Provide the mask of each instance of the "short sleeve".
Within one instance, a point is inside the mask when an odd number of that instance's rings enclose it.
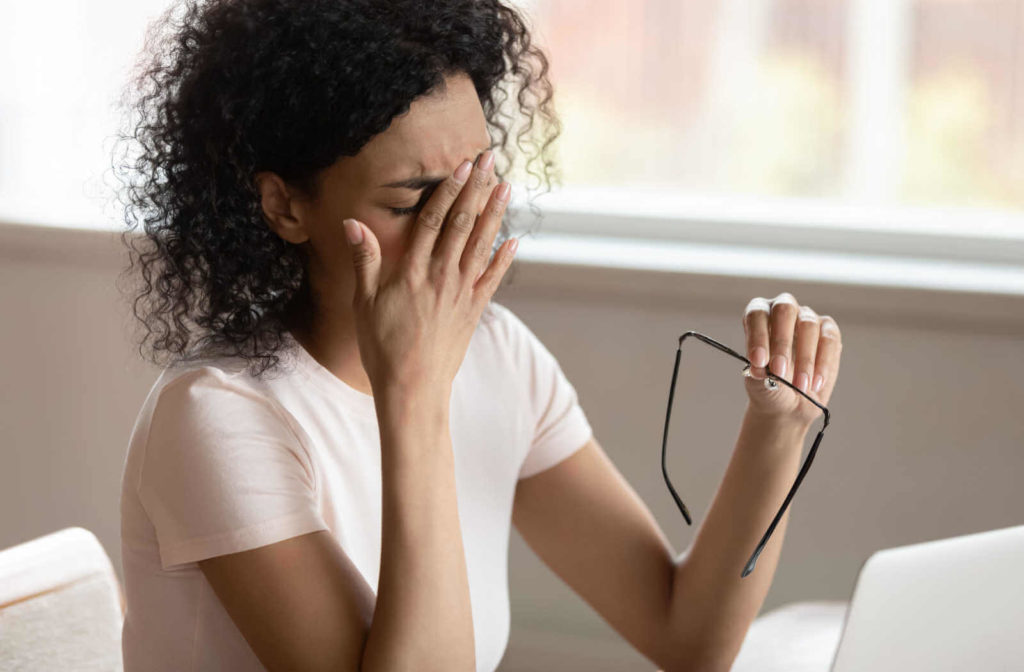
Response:
[[[205,367],[176,377],[161,389],[153,410],[138,486],[140,500],[155,529],[162,568],[169,569],[210,557],[247,550],[317,530],[328,529],[318,508],[313,464],[281,407],[257,390],[239,382],[215,367]]]
[[[520,377],[533,425],[531,445],[520,468],[519,478],[526,478],[552,467],[584,446],[592,435],[592,429],[578,399],[577,392],[564,373],[555,357],[529,328],[510,310],[492,301],[490,305],[504,331],[516,374]]]

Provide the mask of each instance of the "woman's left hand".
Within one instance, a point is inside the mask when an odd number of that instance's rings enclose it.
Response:
[[[821,414],[821,410],[786,385],[779,383],[775,389],[767,389],[764,384],[766,363],[776,376],[784,378],[823,406],[827,406],[837,379],[842,347],[840,331],[837,322],[828,315],[820,316],[808,306],[801,306],[792,294],[784,291],[772,300],[757,296],[748,303],[743,319],[751,377],[744,379],[749,400],[749,410],[759,414],[808,426]]]

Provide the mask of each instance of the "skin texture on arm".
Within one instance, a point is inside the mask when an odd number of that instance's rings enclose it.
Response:
[[[795,477],[799,455],[797,433],[780,432],[768,440],[765,427],[748,415],[723,482],[693,545],[684,556],[678,556],[650,512],[594,438],[568,459],[543,472],[520,481],[516,493],[513,522],[524,539],[540,558],[638,651],[666,671],[719,669],[708,658],[726,657],[738,639],[740,644],[771,582],[788,519],[788,511],[760,557],[756,572],[741,580],[739,572]],[[726,586],[738,589],[733,600],[725,600]],[[775,448],[781,459],[768,454]]]
[[[323,530],[243,552],[213,557],[198,564],[220,600],[262,663],[270,670],[357,670],[374,610],[374,593],[329,531]]]
[[[796,476],[805,428],[773,422],[747,412],[742,422],[739,437],[725,474],[687,555],[675,570],[669,619],[670,654],[677,651],[678,657],[666,659],[666,670],[729,670],[752,622],[759,611],[773,579],[789,519],[788,509],[758,560],[756,571],[744,578],[740,576],[748,557],[770,522]]]
[[[318,531],[252,550],[200,561],[200,568],[258,658],[270,670],[314,671],[435,669],[474,670],[473,633],[464,555],[457,509],[447,407],[433,392],[378,401],[382,423],[383,518],[381,568],[377,598],[329,531]],[[437,642],[445,642],[445,650],[436,649]]]
[[[663,665],[666,653],[661,649],[668,640],[669,595],[672,581],[675,552],[647,507],[610,460],[595,438],[591,438],[582,448],[551,468],[519,481],[514,498],[513,523],[524,540],[552,571],[564,581],[636,649],[653,661]]]
[[[814,412],[809,403],[784,386],[770,392],[762,386],[768,351],[796,362],[797,385],[807,392],[822,375],[817,397],[824,405],[830,396],[837,376],[840,346],[837,326],[826,316],[820,318],[806,307],[798,309],[792,296],[784,293],[771,302],[761,299],[752,301],[744,317],[754,378],[745,379],[751,397],[729,465],[691,547],[679,557],[645,505],[594,439],[566,460],[545,471],[518,482],[512,520],[527,543],[550,568],[643,655],[668,672],[696,670],[728,671],[769,589],[779,557],[789,517],[788,510],[759,558],[756,571],[742,579],[741,570],[792,484],[798,470],[801,449]],[[785,371],[779,360],[772,360],[772,372]],[[760,346],[766,350],[764,357],[754,354]]]
[[[433,671],[456,670],[468,672],[475,670],[474,634],[464,547],[456,497],[454,464],[448,420],[448,395],[424,394],[402,398],[393,405],[390,399],[378,403],[382,420],[382,449],[383,493],[381,565],[376,611],[363,655],[361,670],[422,670]]]

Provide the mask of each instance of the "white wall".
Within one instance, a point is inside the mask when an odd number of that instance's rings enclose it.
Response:
[[[742,350],[741,314],[748,298],[792,291],[800,301],[837,318],[844,333],[843,369],[829,408],[834,414],[815,463],[794,502],[783,555],[765,608],[800,599],[848,599],[862,561],[879,548],[1024,523],[1024,495],[1018,483],[1024,471],[1024,297],[955,294],[562,267],[522,262],[497,299],[519,314],[556,356],[576,388],[599,441],[654,513],[678,551],[688,544],[696,530],[685,525],[660,479],[660,440],[676,339],[684,331],[694,328]],[[0,367],[0,427],[4,442],[0,473],[0,548],[70,525],[80,525],[97,533],[120,572],[118,495],[121,465],[134,418],[157,372],[139,361],[127,341],[130,320],[113,283],[124,262],[116,234],[0,225],[0,339],[5,351]],[[533,556],[516,535],[511,550],[512,636],[502,670],[648,670],[653,669]],[[698,525],[726,466],[745,401],[739,367],[724,355],[693,341],[686,344],[672,423],[669,470]]]

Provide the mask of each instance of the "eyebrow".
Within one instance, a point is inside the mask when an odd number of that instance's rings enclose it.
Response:
[[[446,179],[447,175],[443,176],[419,176],[384,184],[379,188],[402,188],[417,191],[427,188],[434,188]],[[474,163],[479,157],[487,148],[479,151],[478,156],[474,159]]]
[[[401,188],[415,190],[421,190],[428,187],[435,187],[446,179],[446,177],[421,176],[381,185],[384,188]]]

